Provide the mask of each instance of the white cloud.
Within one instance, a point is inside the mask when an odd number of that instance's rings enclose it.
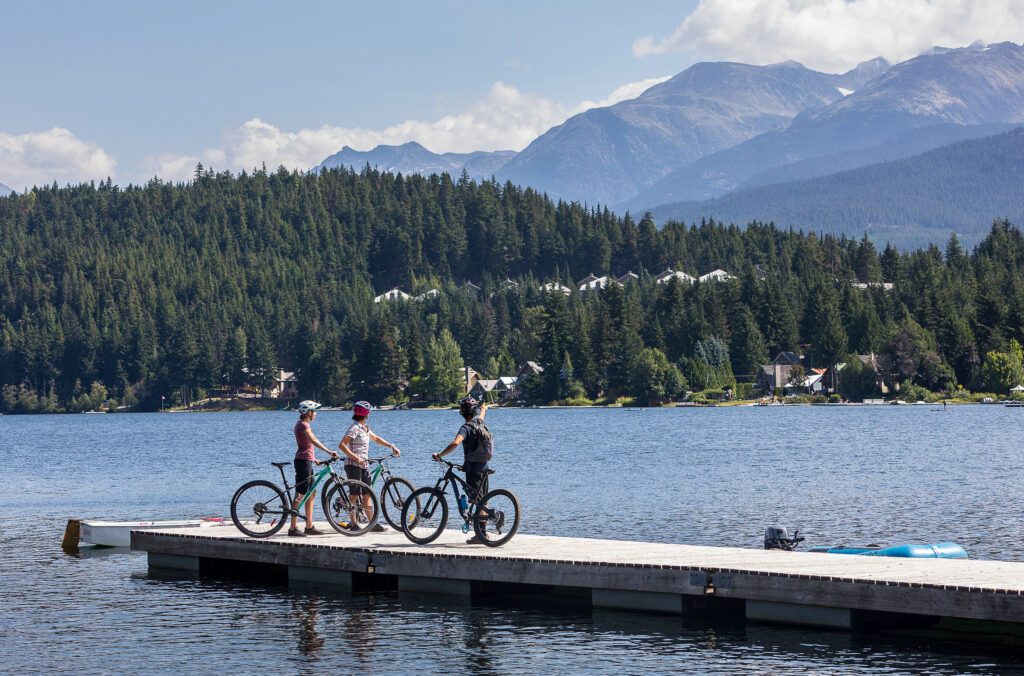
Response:
[[[262,166],[308,169],[347,145],[359,150],[368,150],[380,144],[394,145],[415,141],[435,152],[469,152],[479,150],[520,150],[545,131],[573,115],[593,107],[607,106],[636,95],[668,77],[650,79],[621,86],[599,102],[585,101],[572,108],[534,94],[523,93],[513,86],[498,82],[493,85],[486,96],[459,113],[446,115],[435,121],[410,120],[379,130],[330,126],[289,132],[256,118],[225,134],[221,147],[190,155],[170,154],[146,157],[144,164],[149,177],[156,175],[166,180],[188,180],[198,162],[216,169],[247,170]]]
[[[672,76],[666,76],[655,78],[649,78],[638,82],[628,83],[616,89],[608,96],[598,102],[584,101],[574,109],[573,115],[591,108],[600,107],[607,107],[624,100],[635,98],[647,89],[657,84],[667,81]]]
[[[843,71],[866,59],[882,56],[894,63],[911,58],[936,45],[952,47],[964,46],[979,40],[986,42],[1018,41],[1024,33],[1024,3],[1017,0],[787,0],[701,0],[696,10],[668,38],[641,37],[633,43],[634,56],[693,50],[703,58],[714,58],[761,64],[793,59],[813,68],[834,72]]]
[[[55,127],[49,130],[18,135],[0,134],[0,180],[14,189],[21,190],[37,185],[45,185],[55,181],[61,185],[91,180],[102,180],[116,176],[116,161],[95,143],[79,139],[67,129]]]

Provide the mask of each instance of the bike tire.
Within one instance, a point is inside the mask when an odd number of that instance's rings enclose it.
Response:
[[[391,477],[382,487],[380,495],[381,510],[385,519],[390,526],[399,531],[403,530],[401,522],[404,504],[415,491],[414,486],[406,479],[399,477]],[[420,505],[417,504],[410,526],[414,527],[419,518]]]
[[[438,538],[443,531],[447,523],[449,511],[447,501],[443,492],[433,487],[423,487],[413,492],[403,507],[401,522],[403,532],[410,541],[417,544],[427,544]],[[414,519],[407,513],[416,509],[418,518]],[[411,523],[415,525],[408,526]]]
[[[322,508],[328,522],[335,531],[346,536],[356,536],[366,533],[376,524],[379,517],[379,502],[377,497],[369,486],[363,482],[352,480],[336,480],[325,489],[322,496]],[[367,514],[361,500],[354,501],[358,488],[370,495],[372,513]],[[351,521],[353,508],[356,513],[356,527],[352,527]]]
[[[243,485],[235,492],[230,505],[230,512],[233,523],[245,535],[256,538],[268,537],[278,532],[284,525],[291,511],[285,495],[278,486],[267,480],[254,480]]]
[[[517,532],[520,522],[520,507],[517,497],[506,489],[497,489],[486,494],[480,504],[486,507],[489,513],[487,518],[473,517],[474,531],[479,539],[487,546],[498,547],[508,542]],[[477,510],[478,514],[484,507]]]

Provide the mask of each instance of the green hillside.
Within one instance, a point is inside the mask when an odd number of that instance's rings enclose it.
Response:
[[[268,381],[279,366],[299,371],[302,394],[338,404],[355,397],[398,402],[413,394],[440,400],[450,398],[450,371],[461,361],[490,376],[509,375],[528,359],[542,363],[548,376],[526,384],[530,399],[541,401],[612,393],[671,398],[686,384],[701,388],[751,374],[776,351],[804,346],[818,364],[832,363],[850,351],[889,353],[892,375],[935,388],[973,382],[985,351],[1007,349],[1011,338],[1024,339],[1024,240],[1019,229],[1001,221],[970,255],[952,240],[944,255],[936,249],[901,254],[891,247],[878,254],[870,241],[795,233],[756,223],[745,229],[709,223],[691,228],[675,222],[665,227],[546,199],[531,190],[441,176],[404,178],[376,172],[214,174],[199,168],[188,185],[160,183],[122,189],[109,184],[38,188],[0,200],[0,408],[6,411],[75,410],[121,404],[144,409],[190,402],[223,385]],[[544,295],[539,284],[554,280],[570,286],[588,273],[621,275],[632,269],[640,281],[600,292]],[[696,275],[721,267],[735,276],[729,283],[657,284],[650,274],[669,267]],[[396,285],[415,295],[437,287],[441,294],[419,301],[373,303],[373,297]],[[895,282],[894,291],[854,289],[854,280]],[[476,297],[457,288],[469,279],[482,288]]]

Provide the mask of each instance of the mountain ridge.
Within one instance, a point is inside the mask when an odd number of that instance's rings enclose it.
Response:
[[[750,188],[702,202],[683,202],[658,206],[651,213],[658,224],[671,220],[695,223],[705,219],[742,224],[752,221],[773,222],[779,227],[847,234],[868,233],[875,242],[889,241],[900,246],[921,246],[946,239],[955,230],[966,245],[980,240],[995,218],[1024,221],[1024,126],[1006,133],[954,143],[907,158],[875,164],[815,178]]]
[[[824,107],[799,114],[785,130],[770,131],[728,149],[700,159],[662,178],[658,183],[617,206],[635,209],[645,209],[672,202],[713,198],[737,189],[752,176],[802,160],[882,144],[885,140],[908,130],[944,124],[971,125],[1024,122],[1024,46],[1006,42],[981,48],[975,46],[919,56],[895,65],[854,93]],[[937,138],[935,148],[951,139]]]

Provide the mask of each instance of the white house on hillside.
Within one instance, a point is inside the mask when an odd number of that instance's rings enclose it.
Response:
[[[374,298],[374,302],[377,303],[387,301],[397,300],[404,301],[408,300],[412,297],[408,294],[396,287]]]
[[[678,271],[674,271],[669,268],[656,276],[656,282],[659,284],[667,283],[673,278],[677,279],[681,282],[692,284],[697,280],[694,277],[684,272]]]
[[[605,288],[611,280],[606,276],[596,277],[592,273],[577,284],[578,291],[583,292],[596,289],[600,290]]]
[[[699,280],[702,284],[710,281],[721,282],[726,282],[734,277],[725,271],[720,269],[717,269],[700,276]]]
[[[553,293],[560,292],[566,295],[570,295],[573,291],[571,289],[557,282],[550,282],[540,286],[540,291],[547,293]]]

